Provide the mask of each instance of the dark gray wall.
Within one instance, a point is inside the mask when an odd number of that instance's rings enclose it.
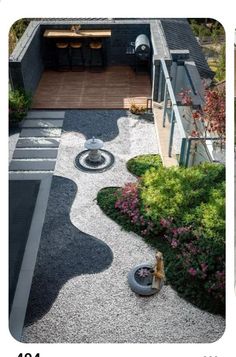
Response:
[[[42,74],[44,67],[42,56],[42,51],[41,30],[39,25],[37,28],[29,28],[27,34],[22,39],[13,53],[13,55],[10,59],[9,66],[10,78],[11,84],[13,88],[23,88],[27,92],[33,94],[38,84]],[[32,34],[31,38],[28,37]]]
[[[131,43],[129,42],[134,42],[137,36],[142,33],[147,35],[150,40],[150,24],[139,22],[141,23],[127,24],[126,23],[112,24],[114,23],[108,24],[95,23],[91,24],[82,24],[82,29],[111,29],[112,33],[112,37],[102,39],[104,46],[104,51],[107,63],[107,65],[128,65],[134,63],[134,57],[126,54],[127,46]],[[42,38],[44,50],[44,62],[46,67],[53,67],[55,63],[55,44],[56,40],[52,39],[48,39]],[[42,34],[46,29],[54,28],[61,29],[69,29],[71,25],[61,24],[60,25],[56,24],[50,25],[52,24],[41,24],[41,30]],[[84,38],[84,47],[85,57],[89,58],[88,57],[89,53],[85,50],[88,48],[88,38],[86,41]]]

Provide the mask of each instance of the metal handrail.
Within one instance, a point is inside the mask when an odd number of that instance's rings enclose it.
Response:
[[[176,122],[177,122],[180,133],[183,138],[186,138],[186,134],[184,129],[183,126],[178,108],[178,107],[174,93],[171,82],[168,70],[164,59],[161,59],[161,64],[167,88],[172,105],[173,111],[174,109],[175,118]]]

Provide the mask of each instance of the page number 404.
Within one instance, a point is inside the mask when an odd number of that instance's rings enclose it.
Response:
[[[20,357],[40,357],[40,354],[38,353],[34,355],[33,355],[30,353],[24,353],[26,354],[21,353],[17,356]]]

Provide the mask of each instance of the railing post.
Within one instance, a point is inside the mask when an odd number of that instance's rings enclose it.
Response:
[[[164,98],[164,103],[163,118],[163,127],[165,127],[166,113],[166,111],[167,107],[166,109],[167,103],[167,83],[165,82]]]
[[[174,107],[172,107],[171,118],[170,137],[169,135],[169,145],[168,154],[170,158],[172,153],[173,140],[174,132],[175,118]]]
[[[186,156],[185,167],[189,167],[188,166],[190,155],[191,143],[192,141],[190,137],[187,142],[187,149]]]
[[[186,138],[182,138],[181,146],[180,155],[179,162],[179,166],[184,166],[185,162],[185,156],[186,146],[187,140]]]
[[[162,98],[162,87],[163,79],[163,75],[162,64],[160,67],[159,78],[158,93],[158,102],[161,102]]]

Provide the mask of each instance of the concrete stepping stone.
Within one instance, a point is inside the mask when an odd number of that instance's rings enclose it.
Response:
[[[10,164],[9,169],[11,171],[53,171],[55,167],[56,161],[48,161],[44,160],[40,161],[28,161],[12,160]]]
[[[28,171],[20,172],[22,171],[15,172],[13,171],[9,173],[9,180],[42,180],[53,175],[53,173],[51,172],[32,172]]]
[[[56,149],[31,149],[23,150],[25,149],[17,150],[17,148],[14,152],[13,157],[13,159],[23,159],[44,158],[49,158],[53,159],[57,157],[58,150]]]
[[[61,119],[35,119],[33,120],[29,119],[25,119],[23,123],[22,124],[22,128],[61,128],[63,125],[63,120]]]
[[[58,148],[59,146],[59,140],[55,139],[47,138],[29,138],[25,139],[19,139],[16,145],[16,148],[24,148],[41,147],[50,148],[50,147],[54,148]]]
[[[56,128],[46,129],[37,128],[35,129],[28,128],[24,128],[21,130],[20,137],[60,137],[61,133],[61,129]]]
[[[64,119],[65,115],[65,111],[29,111],[27,114],[27,118],[35,118],[42,119],[44,118],[49,119],[53,118],[58,119]]]

